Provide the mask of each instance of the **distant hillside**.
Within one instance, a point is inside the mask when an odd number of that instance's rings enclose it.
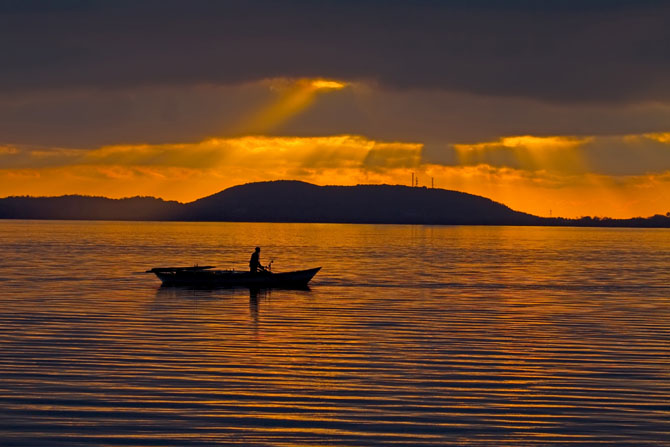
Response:
[[[506,206],[486,198],[459,192],[440,189],[415,188],[396,185],[318,186],[298,181],[277,181],[247,184],[230,188],[211,196],[200,199],[187,205],[187,214],[183,217],[195,220],[220,221],[328,222],[373,223],[450,224],[531,224],[537,222],[538,217],[514,211]]]
[[[658,215],[647,218],[618,219],[585,217],[579,219],[543,218],[515,211],[504,205],[483,197],[449,190],[412,187],[395,185],[319,186],[297,181],[273,181],[247,184],[233,187],[187,204],[148,197],[117,199],[71,195],[58,197],[11,197],[0,199],[0,219],[134,220],[233,221],[369,223],[430,224],[586,226],[626,227],[670,227],[670,215]]]
[[[0,199],[0,218],[9,219],[56,219],[79,220],[170,220],[183,213],[184,205],[174,201],[167,201],[150,197],[137,197],[121,199],[110,199],[102,197],[95,197],[74,195],[55,197],[11,197]]]

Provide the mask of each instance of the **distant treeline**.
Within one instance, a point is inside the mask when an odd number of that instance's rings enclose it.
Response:
[[[483,197],[449,190],[387,185],[319,186],[297,181],[275,181],[254,183],[232,187],[213,195],[186,204],[149,197],[118,199],[72,195],[57,197],[11,197],[0,199],[0,219],[128,220],[309,222],[459,225],[519,225],[564,226],[640,227],[670,227],[670,215],[658,215],[647,218],[620,219],[585,217],[578,219],[544,218],[512,210],[506,206]]]
[[[0,199],[0,218],[9,219],[49,219],[72,220],[170,220],[182,212],[184,205],[175,201],[167,201],[151,197],[138,197],[119,199],[74,195],[56,197],[11,197]]]
[[[575,219],[557,218],[543,218],[542,225],[557,226],[603,227],[629,227],[652,228],[670,228],[670,213],[665,215],[656,215],[644,218],[639,217],[624,219],[619,219],[604,217],[590,217],[588,216]]]

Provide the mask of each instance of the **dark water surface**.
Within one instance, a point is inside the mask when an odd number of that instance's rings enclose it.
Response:
[[[519,445],[670,445],[670,230],[485,227],[445,227],[302,224],[60,222],[0,221],[0,446],[94,445],[178,446],[231,445],[260,446],[332,445],[336,446]],[[212,264],[222,268],[244,268],[255,245],[262,245],[261,257],[278,271],[323,266],[307,291],[274,290],[252,294],[246,289],[197,290],[160,288],[156,277],[137,273],[154,266]]]

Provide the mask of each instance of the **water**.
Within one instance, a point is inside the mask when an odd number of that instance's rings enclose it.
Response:
[[[96,445],[179,446],[229,445],[262,446],[480,445],[485,446],[617,445],[670,445],[670,234],[669,230],[232,223],[148,223],[0,221],[0,446]],[[261,260],[279,271],[323,265],[308,291],[272,290],[254,294],[245,289],[194,290],[161,288],[155,276],[137,273],[154,266],[195,263],[244,268],[255,245],[262,245]]]

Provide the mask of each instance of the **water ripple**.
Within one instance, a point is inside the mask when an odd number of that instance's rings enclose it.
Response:
[[[0,299],[0,443],[4,446],[87,446],[325,445],[338,446],[412,445],[557,446],[571,445],[662,446],[670,439],[670,322],[669,277],[670,241],[667,231],[628,230],[622,242],[620,231],[603,229],[490,228],[339,225],[29,222],[0,222],[2,289]],[[273,290],[160,288],[154,277],[132,274],[157,264],[217,262],[223,269],[241,263],[260,239],[266,252],[287,269],[324,265],[309,291]]]

